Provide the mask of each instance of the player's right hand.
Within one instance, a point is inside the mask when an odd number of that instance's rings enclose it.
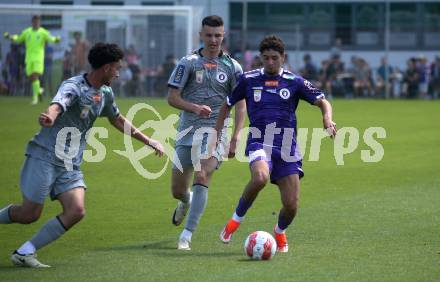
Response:
[[[210,107],[206,105],[198,105],[195,112],[197,115],[203,118],[209,118],[211,114],[212,111]]]
[[[9,39],[10,37],[10,36],[9,32],[4,32],[3,34],[4,38]]]
[[[54,120],[46,113],[41,113],[39,117],[39,124],[44,127],[50,127],[54,124]]]
[[[149,139],[148,143],[147,145],[151,147],[151,148],[155,150],[155,154],[159,156],[160,157],[162,157],[164,153],[164,148],[162,144],[158,141],[153,139]]]
[[[55,39],[55,43],[59,43],[61,41],[61,37],[60,36],[56,36]]]

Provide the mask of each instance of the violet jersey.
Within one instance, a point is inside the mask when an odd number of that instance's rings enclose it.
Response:
[[[259,143],[268,146],[281,148],[287,140],[292,150],[296,149],[296,136],[297,120],[295,112],[300,99],[304,100],[312,104],[325,97],[324,93],[313,86],[310,82],[299,76],[282,68],[278,75],[274,76],[267,76],[262,68],[241,74],[238,84],[227,98],[227,102],[228,106],[232,106],[242,99],[246,101],[248,115],[251,129],[248,137],[246,153],[248,154],[249,145],[253,143]]]

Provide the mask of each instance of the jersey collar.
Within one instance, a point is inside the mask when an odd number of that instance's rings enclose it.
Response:
[[[197,54],[198,52],[199,56],[204,57],[202,54],[202,49],[204,48],[200,48],[199,50],[198,48]],[[223,50],[220,50],[220,52],[218,56],[218,57],[222,57],[223,55]]]
[[[283,74],[284,70],[283,68],[280,68],[280,70],[278,74],[280,76]],[[260,69],[260,73],[263,75],[265,75],[264,68],[264,67]]]

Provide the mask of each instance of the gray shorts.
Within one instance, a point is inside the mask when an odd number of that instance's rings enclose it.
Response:
[[[173,169],[179,169],[179,164],[183,169],[191,167],[198,172],[200,169],[200,160],[209,158],[208,150],[207,146],[208,142],[208,134],[202,136],[202,140],[193,140],[192,145],[183,143],[184,144],[176,144],[175,149],[173,160]],[[224,157],[226,150],[228,141],[226,137],[222,137],[221,140],[212,155],[212,157],[216,158],[218,162],[217,169],[219,168]]]
[[[79,170],[67,171],[64,167],[53,165],[52,163],[35,158],[29,157],[27,156],[21,171],[20,184],[21,191],[24,197],[27,199],[40,204],[43,204],[46,197],[50,194],[51,199],[56,200],[57,196],[69,190],[80,187],[86,188],[83,178],[83,173]]]

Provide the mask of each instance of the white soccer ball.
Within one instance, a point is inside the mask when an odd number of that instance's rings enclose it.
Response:
[[[244,250],[246,255],[250,258],[256,260],[268,260],[272,258],[276,253],[277,245],[275,240],[272,235],[264,231],[255,231],[249,235],[245,241],[244,246]]]

